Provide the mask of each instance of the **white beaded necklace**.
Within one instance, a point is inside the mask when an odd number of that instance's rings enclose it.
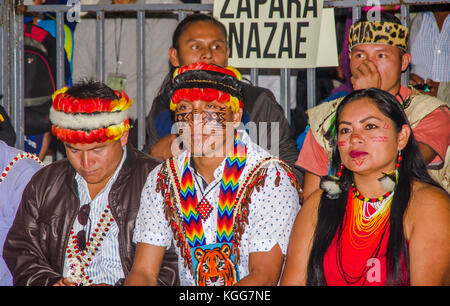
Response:
[[[41,164],[43,167],[44,165],[36,155],[31,153],[20,153],[15,157],[14,157],[12,161],[6,166],[0,177],[0,184],[3,182],[8,173],[16,162],[20,160],[25,158],[29,158],[34,160]]]

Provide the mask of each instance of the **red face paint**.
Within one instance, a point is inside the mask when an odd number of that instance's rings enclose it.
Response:
[[[338,141],[338,147],[341,147],[346,145],[346,141]]]
[[[389,123],[385,123],[383,126],[383,129],[390,129],[390,124]]]
[[[352,138],[356,138],[361,139],[361,136],[359,134],[355,133],[353,133],[351,137]]]
[[[361,159],[355,159],[351,160],[356,164],[356,166],[360,167],[365,161],[365,158]]]
[[[388,142],[388,137],[384,136],[374,136],[370,138],[372,139],[371,140],[374,142]]]

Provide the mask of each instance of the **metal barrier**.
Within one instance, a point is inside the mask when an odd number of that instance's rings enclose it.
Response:
[[[57,78],[56,87],[61,88],[64,84],[64,54],[63,35],[64,15],[72,6],[62,5],[16,6],[13,2],[24,2],[17,0],[3,0],[0,9],[0,89],[3,96],[1,103],[9,113],[17,136],[16,147],[23,149],[24,143],[24,65],[23,12],[37,13],[42,12],[52,12],[56,13],[57,36]],[[212,12],[213,4],[132,4],[130,5],[81,5],[81,12],[95,12],[96,16],[97,50],[98,61],[97,70],[98,80],[105,82],[104,43],[104,28],[105,12],[137,12],[137,43],[138,93],[137,92],[138,118],[138,149],[142,149],[145,141],[145,117],[147,113],[144,102],[145,94],[145,12],[171,12],[177,15],[179,22],[190,12],[199,11]],[[347,8],[352,6],[353,22],[361,16],[361,6],[373,5],[401,5],[401,19],[403,24],[409,28],[409,5],[422,5],[447,3],[446,0],[342,0],[330,1],[324,0],[324,7]],[[290,120],[290,81],[291,69],[280,69],[280,103],[284,110],[286,117]],[[316,105],[316,86],[315,82],[316,68],[308,68],[307,73],[307,107],[310,108]],[[252,68],[250,72],[252,84],[258,85],[258,69]],[[401,77],[404,84],[408,84],[408,72]]]

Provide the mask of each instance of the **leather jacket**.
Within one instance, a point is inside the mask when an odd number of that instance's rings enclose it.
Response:
[[[78,212],[80,205],[75,177],[76,172],[67,159],[52,163],[35,174],[25,190],[14,221],[5,242],[3,256],[14,278],[14,285],[52,285],[62,278],[66,247],[68,242],[69,234]],[[128,275],[133,263],[136,246],[132,241],[136,217],[139,209],[141,192],[148,176],[151,171],[159,162],[147,155],[135,149],[128,145],[126,158],[116,180],[113,185],[109,194],[109,203],[112,214],[119,228],[119,251],[124,274]],[[164,260],[159,279],[160,284],[174,285],[178,278],[176,254],[167,255],[172,262]],[[123,284],[122,278],[117,284]]]

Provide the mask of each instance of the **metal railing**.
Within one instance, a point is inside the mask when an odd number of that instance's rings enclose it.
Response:
[[[64,40],[63,36],[64,14],[73,6],[59,5],[23,6],[15,6],[13,1],[3,0],[0,10],[1,21],[0,32],[0,89],[3,96],[1,103],[9,113],[17,136],[16,147],[23,149],[24,143],[24,63],[23,12],[35,13],[52,12],[56,14],[57,68],[56,87],[61,88],[64,84]],[[133,4],[131,5],[81,5],[81,12],[92,12],[96,14],[97,52],[97,73],[99,81],[105,81],[104,24],[105,12],[137,12],[137,61],[138,89],[136,102],[138,106],[137,113],[138,149],[142,149],[145,141],[145,118],[148,110],[145,109],[145,44],[145,26],[146,12],[172,12],[180,22],[188,13],[196,11],[212,12],[213,4]],[[330,1],[324,0],[324,7],[347,8],[352,7],[353,21],[357,20],[361,15],[361,7],[374,4],[381,5],[401,5],[401,19],[403,24],[409,28],[409,5],[423,5],[449,3],[445,0],[340,0]],[[286,116],[290,121],[290,98],[291,94],[290,81],[291,69],[282,68],[280,72],[280,103],[284,110]],[[316,68],[307,68],[307,107],[310,108],[316,105]],[[252,68],[250,74],[252,83],[258,84],[258,69]],[[402,81],[405,85],[408,81],[408,72],[402,76]]]

